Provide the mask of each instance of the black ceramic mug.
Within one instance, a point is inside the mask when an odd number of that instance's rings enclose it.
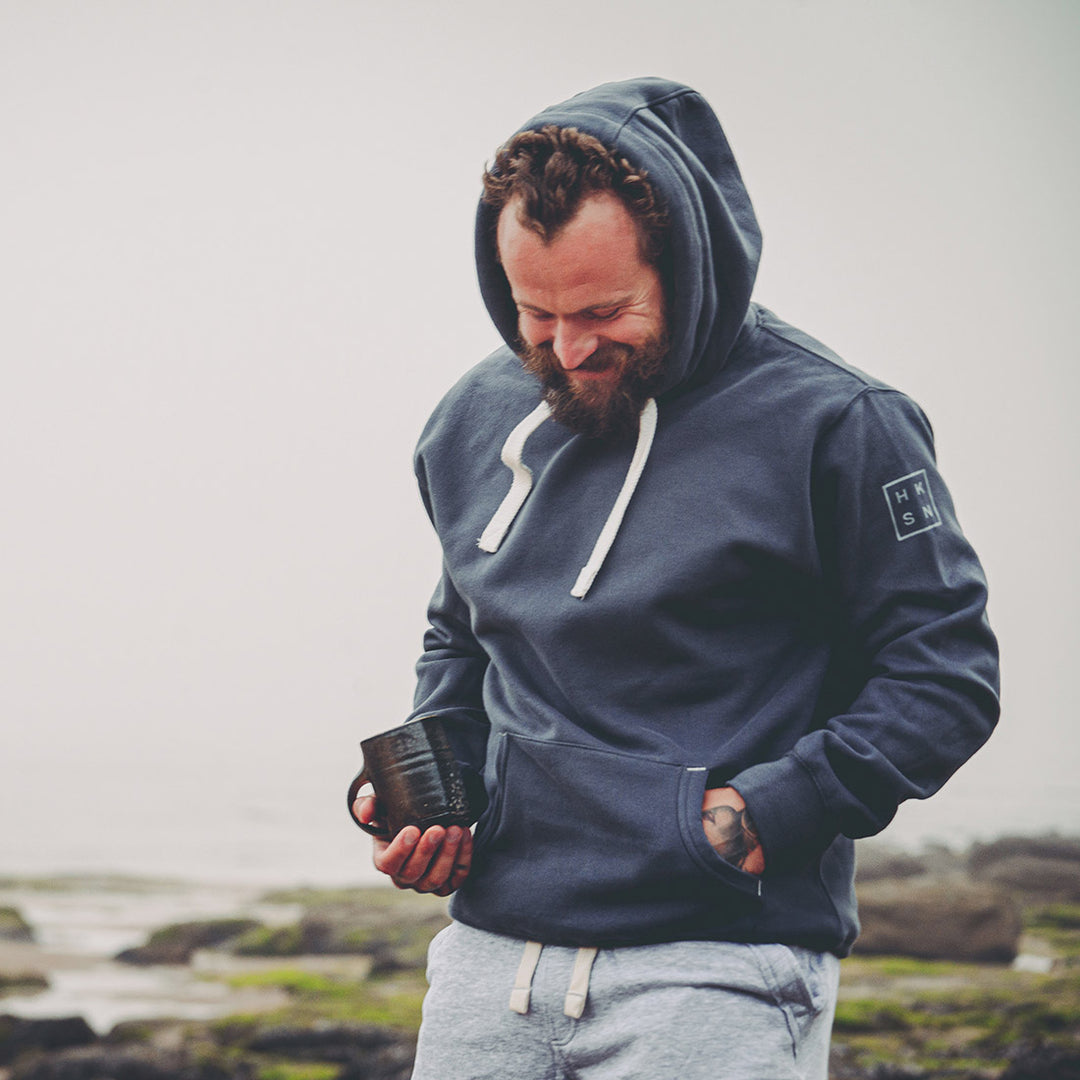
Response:
[[[384,839],[392,837],[407,825],[417,825],[422,831],[434,825],[467,827],[474,821],[465,784],[440,719],[436,717],[423,717],[362,741],[363,766],[349,786],[347,799],[350,815],[357,825],[372,835]],[[359,821],[352,812],[352,806],[361,789],[368,784],[372,786],[378,802],[379,819],[369,824]]]

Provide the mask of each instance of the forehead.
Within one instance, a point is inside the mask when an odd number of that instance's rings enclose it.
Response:
[[[575,216],[550,239],[546,239],[520,221],[518,200],[510,202],[500,214],[497,231],[497,242],[500,259],[516,300],[534,302],[532,296],[599,291],[631,291],[640,288],[644,277],[652,278],[654,271],[642,259],[637,225],[622,201],[612,193],[599,193],[584,200]]]

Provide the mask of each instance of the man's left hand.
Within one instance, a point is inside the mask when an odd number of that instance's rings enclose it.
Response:
[[[722,859],[750,874],[761,875],[765,868],[764,855],[756,829],[751,819],[744,800],[733,787],[706,790],[702,810],[702,820],[706,838]]]

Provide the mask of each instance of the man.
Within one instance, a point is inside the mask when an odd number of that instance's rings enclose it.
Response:
[[[695,91],[659,79],[605,85],[541,113],[501,150],[487,176],[477,224],[477,259],[484,300],[507,344],[464,377],[437,408],[417,447],[416,473],[445,557],[418,672],[415,714],[445,717],[464,769],[482,778],[487,801],[475,831],[409,828],[376,846],[375,865],[401,886],[453,896],[453,925],[433,942],[416,1078],[824,1077],[839,961],[856,937],[852,839],[882,830],[904,798],[929,796],[987,738],[997,718],[996,645],[985,618],[985,583],[935,466],[930,428],[917,406],[750,301],[761,241],[753,211],[716,116]],[[354,813],[367,822],[378,816],[373,799],[360,799]]]

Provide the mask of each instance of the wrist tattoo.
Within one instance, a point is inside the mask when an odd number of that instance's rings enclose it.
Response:
[[[742,870],[748,857],[760,844],[756,829],[747,810],[739,810],[727,805],[720,805],[702,811],[702,819],[708,841],[721,858]]]

